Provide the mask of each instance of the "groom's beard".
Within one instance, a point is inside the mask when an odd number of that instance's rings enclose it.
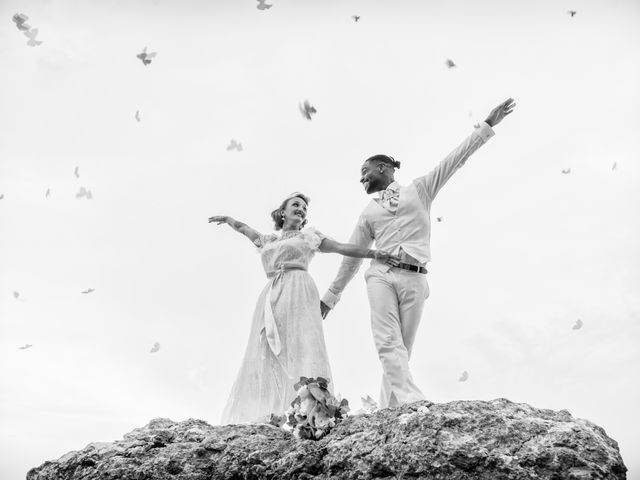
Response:
[[[365,190],[367,194],[370,194],[378,192],[385,189],[383,185],[384,181],[381,179],[369,179],[368,182],[368,188]]]

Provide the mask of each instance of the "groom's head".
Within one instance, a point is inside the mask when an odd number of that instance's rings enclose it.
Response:
[[[394,181],[394,172],[396,168],[400,168],[400,162],[387,155],[379,154],[366,159],[361,168],[361,177],[360,181],[363,185],[367,194],[374,193],[386,189],[388,185]]]

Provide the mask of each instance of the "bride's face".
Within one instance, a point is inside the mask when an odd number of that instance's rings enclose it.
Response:
[[[289,227],[300,228],[300,226],[307,216],[307,203],[299,197],[294,197],[287,202],[284,212],[284,226]]]

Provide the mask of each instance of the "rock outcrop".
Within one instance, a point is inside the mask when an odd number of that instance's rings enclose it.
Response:
[[[320,441],[299,440],[283,429],[267,424],[212,426],[203,421],[191,419],[177,423],[167,419],[156,419],[112,443],[95,443],[29,470],[27,480],[105,480],[314,479],[353,479],[392,478],[444,480],[480,479],[493,480],[515,480],[538,479],[567,480],[626,479],[626,470],[616,442],[607,436],[602,428],[586,420],[573,418],[569,412],[540,409],[502,399],[490,401],[455,401],[439,405],[425,401],[347,418]]]

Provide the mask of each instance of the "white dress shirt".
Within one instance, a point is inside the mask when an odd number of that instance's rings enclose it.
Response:
[[[494,135],[492,128],[483,122],[478,128],[426,175],[417,178],[408,186],[402,186],[394,181],[387,187],[394,192],[381,192],[379,198],[373,199],[361,214],[349,242],[367,248],[375,241],[377,249],[400,255],[408,263],[424,265],[430,260],[430,206],[440,189],[474,152]],[[362,262],[361,258],[344,257],[336,277],[321,301],[332,309],[338,301],[343,290],[357,272]],[[371,265],[388,270],[390,267],[374,260]],[[395,191],[399,193],[395,199]]]

